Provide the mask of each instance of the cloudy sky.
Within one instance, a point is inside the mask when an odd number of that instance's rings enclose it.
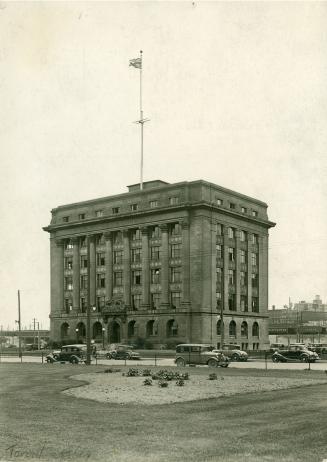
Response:
[[[139,127],[132,122],[138,119],[139,87],[138,70],[128,67],[129,59],[137,57],[140,49],[144,50],[144,113],[152,120],[145,126],[145,180],[158,178],[170,182],[204,179],[268,202],[269,219],[278,223],[270,232],[270,284],[269,305],[282,306],[289,301],[310,300],[318,293],[327,303],[327,162],[326,158],[327,138],[327,3],[301,2],[202,2],[48,2],[0,2],[0,46],[1,236],[0,323],[5,328],[17,319],[17,289],[21,290],[23,325],[30,326],[34,317],[46,328],[49,324],[49,236],[41,229],[50,222],[50,210],[57,205],[126,192],[126,185],[139,182]]]

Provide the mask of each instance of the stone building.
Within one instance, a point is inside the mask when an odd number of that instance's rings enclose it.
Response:
[[[50,233],[51,261],[51,339],[57,341],[86,341],[86,311],[89,303],[91,314],[91,338],[96,342],[110,343],[139,341],[143,339],[153,344],[174,344],[180,342],[201,342],[220,346],[222,324],[225,342],[239,344],[245,349],[264,349],[268,344],[268,229],[276,225],[267,218],[267,205],[263,202],[201,180],[171,184],[158,180],[144,183],[142,191],[139,184],[129,186],[127,193],[57,207],[52,210],[51,224],[43,229]],[[223,308],[223,324],[220,317]]]

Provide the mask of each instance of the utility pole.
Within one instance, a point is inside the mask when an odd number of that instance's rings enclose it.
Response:
[[[38,334],[38,350],[40,350],[40,335],[39,322],[37,322]]]
[[[33,318],[33,348],[35,344],[35,332],[36,318]]]
[[[18,290],[18,321],[16,321],[18,324],[18,332],[19,350],[19,356],[21,359],[22,361],[21,341],[21,315],[20,298],[20,290]]]

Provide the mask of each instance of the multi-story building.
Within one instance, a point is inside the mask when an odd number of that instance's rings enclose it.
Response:
[[[158,180],[144,183],[142,191],[139,184],[129,186],[127,193],[58,207],[52,210],[51,224],[44,228],[50,235],[51,257],[51,338],[60,342],[69,339],[84,341],[86,334],[86,314],[88,303],[91,308],[91,339],[112,343],[125,341],[134,342],[137,338],[146,339],[152,343],[204,342],[220,346],[222,328],[225,342],[238,343],[249,349],[267,348],[268,342],[268,229],[275,225],[267,218],[267,205],[263,202],[201,180],[171,184]]]

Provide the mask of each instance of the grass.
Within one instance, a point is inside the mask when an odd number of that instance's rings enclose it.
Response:
[[[80,386],[80,382],[70,380],[69,376],[84,372],[103,371],[105,366],[42,365],[37,364],[0,364],[0,461],[59,461],[148,462],[172,462],[177,461],[204,462],[208,461],[227,462],[301,461],[320,462],[327,458],[327,384],[307,386],[293,389],[235,396],[162,406],[148,406],[104,404],[89,400],[68,397],[60,393],[63,389]],[[322,371],[268,371],[244,369],[218,370],[217,375],[249,376],[294,377],[316,377],[320,379],[326,377]],[[190,374],[209,374],[209,370],[205,368],[193,368]]]

